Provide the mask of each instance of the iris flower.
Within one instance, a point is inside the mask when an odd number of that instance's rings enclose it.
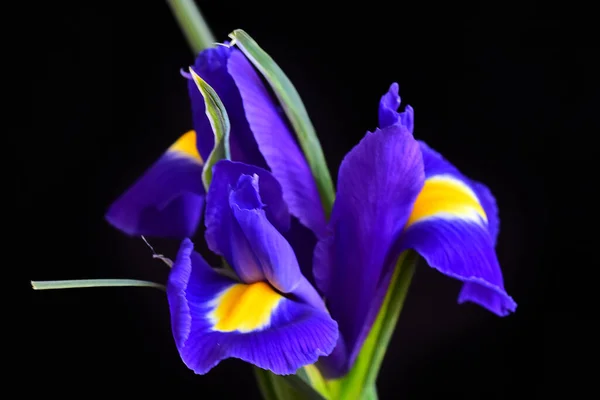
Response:
[[[499,226],[496,202],[487,187],[464,176],[438,153],[413,138],[414,114],[411,106],[401,113],[397,83],[379,101],[379,129],[368,133],[345,157],[339,169],[336,198],[329,221],[326,217],[312,173],[282,111],[246,57],[238,49],[222,46],[202,51],[192,69],[216,91],[227,111],[231,123],[230,144],[232,161],[221,161],[215,165],[213,179],[207,195],[202,185],[202,167],[215,142],[202,97],[193,80],[189,84],[194,130],[182,135],[140,179],[111,206],[106,219],[127,234],[183,238],[191,237],[196,231],[204,211],[208,247],[225,259],[232,269],[210,268],[185,238],[175,261],[167,288],[176,343],[184,362],[197,373],[205,373],[223,358],[237,357],[279,374],[287,374],[315,361],[326,378],[339,378],[350,370],[380,309],[399,255],[408,249],[418,252],[429,266],[464,283],[458,302],[471,301],[502,317],[515,310],[516,304],[504,289],[502,275],[494,249]]]
[[[279,107],[246,57],[237,49],[223,46],[202,51],[192,69],[214,89],[226,108],[231,124],[230,139],[231,161],[221,161],[214,166],[212,182],[207,194],[202,183],[202,168],[214,145],[214,135],[205,111],[203,97],[191,78],[189,86],[194,128],[178,139],[108,210],[106,218],[112,225],[128,234],[184,239],[170,275],[167,290],[171,309],[173,334],[183,360],[195,372],[203,374],[223,358],[236,357],[278,374],[290,374],[332,352],[338,337],[337,323],[331,319],[319,294],[302,272],[295,253],[304,259],[303,268],[309,275],[316,235],[324,232],[326,221],[316,184],[306,161]],[[193,252],[190,238],[197,230],[204,210],[205,238],[211,250],[225,259],[234,272],[223,275],[223,269],[209,267],[199,253]],[[295,239],[293,249],[286,237]]]
[[[278,374],[292,374],[305,365],[315,363],[320,356],[329,354],[335,346],[338,336],[337,324],[330,317],[319,294],[302,274],[292,248],[277,229],[288,229],[290,217],[278,183],[269,172],[249,165],[221,160],[214,168],[213,182],[208,191],[206,209],[206,239],[213,251],[224,257],[233,270],[234,276],[228,276],[219,269],[211,268],[197,252],[193,252],[192,242],[187,238],[183,241],[168,281],[167,290],[171,311],[172,328],[176,343],[183,360],[189,368],[200,374],[206,373],[222,359],[232,357],[241,359]]]
[[[413,249],[423,257],[429,266],[446,275],[464,282],[457,302],[474,302],[502,317],[516,309],[516,304],[504,289],[502,275],[494,249],[499,227],[497,206],[489,189],[482,184],[467,178],[439,154],[425,144],[413,138],[414,110],[408,105],[405,112],[397,112],[401,102],[397,84],[392,84],[389,90],[381,99],[379,107],[379,129],[369,133],[346,155],[339,169],[336,198],[326,234],[318,243],[315,252],[314,273],[318,287],[324,295],[331,315],[339,323],[340,339],[332,355],[320,361],[320,367],[327,377],[341,377],[352,367],[385,297],[396,260],[403,251]]]
[[[254,68],[243,54],[236,47],[218,46],[201,51],[192,69],[215,90],[226,108],[231,125],[230,138],[231,159],[270,170],[283,189],[283,197],[294,219],[317,234],[323,234],[326,222],[317,187],[305,158],[278,104],[264,85]],[[206,194],[200,179],[203,163],[213,149],[214,139],[210,123],[205,114],[204,99],[191,77],[188,82],[194,129],[186,133],[174,143],[144,175],[111,206],[106,216],[108,221],[117,228],[131,235],[183,238],[192,236],[198,227]],[[292,229],[299,225],[293,223]]]

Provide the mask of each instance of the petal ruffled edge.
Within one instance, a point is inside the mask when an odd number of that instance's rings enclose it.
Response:
[[[408,104],[404,112],[399,112],[397,111],[401,103],[401,99],[399,95],[399,85],[396,83],[392,83],[387,93],[382,96],[380,101],[378,114],[379,120],[379,127],[384,128],[398,123],[404,126],[409,132],[413,133],[414,129],[414,109]]]

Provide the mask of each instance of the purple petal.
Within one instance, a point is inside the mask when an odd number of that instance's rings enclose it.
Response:
[[[193,251],[193,244],[187,238],[182,244],[168,281],[167,291],[171,312],[172,329],[176,345],[185,364],[196,373],[205,374],[222,360],[228,358],[238,358],[278,374],[293,374],[301,367],[316,362],[319,357],[330,353],[334,348],[338,335],[336,323],[323,311],[284,297],[275,291],[266,283],[260,282],[249,285],[238,283],[221,275],[209,267],[199,254]]]
[[[246,117],[261,153],[269,166],[273,174],[281,184],[284,198],[289,207],[291,213],[318,236],[324,233],[326,222],[324,211],[315,182],[308,164],[289,127],[284,117],[277,109],[277,104],[265,87],[260,78],[250,63],[240,51],[235,50],[231,54],[228,64],[228,69],[240,92]]]
[[[205,237],[209,247],[213,252],[223,256],[231,263],[234,258],[231,235],[235,234],[242,235],[232,220],[233,216],[229,203],[229,198],[231,190],[236,187],[241,175],[258,176],[259,191],[267,219],[281,232],[288,231],[290,224],[290,217],[287,206],[283,200],[281,187],[274,177],[266,170],[241,163],[222,160],[213,167],[213,179],[207,195],[207,204],[205,218],[206,231]],[[257,275],[256,279],[262,279],[262,275]]]
[[[303,276],[305,276],[312,285],[316,287],[313,271],[313,262],[314,250],[317,242],[317,238],[313,231],[301,224],[297,218],[293,216],[289,231],[282,233],[293,249],[298,261]]]
[[[465,183],[476,195],[485,212],[487,219],[487,226],[495,246],[499,229],[499,222],[498,211],[495,199],[488,188],[481,183],[471,180],[463,175],[458,169],[451,164],[440,154],[428,146],[425,142],[419,141],[423,157],[426,179],[433,176],[446,175],[451,176]]]
[[[222,46],[218,46],[202,51],[196,59],[193,70],[213,88],[225,106],[230,120],[230,142],[231,156],[233,160],[243,162],[265,168],[266,164],[258,149],[257,145],[245,115],[240,94],[235,82],[227,70],[227,64],[232,53],[240,52],[239,50]],[[214,146],[214,135],[208,119],[205,114],[205,106],[203,97],[193,80],[188,80],[188,90],[191,102],[194,127],[198,134],[198,146],[201,156],[207,159]]]
[[[413,248],[434,268],[446,275],[465,282],[458,302],[473,301],[502,317],[516,310],[516,302],[504,291],[503,278],[494,249],[498,228],[497,210],[494,199],[486,187],[463,176],[458,170],[425,144],[420,142],[427,178],[424,187],[416,201],[402,239],[402,249]]]
[[[399,113],[397,111],[401,103],[401,99],[399,95],[399,86],[397,83],[393,83],[386,94],[382,96],[379,107],[379,127],[384,128],[399,123],[406,127],[411,134],[414,129],[414,111],[411,106],[406,106],[406,111]]]
[[[144,174],[119,198],[112,204],[106,215],[107,221],[116,228],[130,235],[139,235],[181,238],[193,235],[199,223],[204,203],[205,191],[202,182],[202,172],[203,162],[196,148],[196,136],[194,131],[189,131],[178,139]]]
[[[505,316],[516,310],[516,303],[505,291],[501,272],[489,233],[483,226],[469,221],[455,220],[446,220],[441,218],[424,220],[411,226],[407,231],[402,243],[404,248],[413,248],[426,260],[429,265],[442,273],[465,283],[459,297],[459,303],[470,301],[478,304],[500,316]]]
[[[487,216],[487,225],[494,247],[496,244],[500,223],[498,210],[495,198],[494,197],[488,187],[481,183],[473,180],[468,180],[471,187],[477,196]]]
[[[265,278],[278,290],[283,293],[292,294],[306,303],[318,308],[324,308],[324,304],[318,293],[301,273],[300,268],[292,248],[285,238],[269,223],[263,211],[257,208],[253,209],[246,209],[240,208],[239,203],[233,203],[232,208],[236,219],[246,239]]]
[[[225,257],[242,281],[246,283],[267,280],[280,292],[293,294],[304,301],[317,307],[324,307],[323,303],[315,289],[308,282],[301,272],[295,255],[290,245],[280,232],[289,228],[290,219],[281,196],[281,190],[275,179],[266,171],[255,167],[229,161],[221,161],[215,165],[212,183],[207,196],[206,227],[206,238],[210,249]]]
[[[312,305],[317,308],[324,308],[323,301],[315,290],[301,273],[296,257],[291,246],[287,241],[268,220],[265,213],[262,209],[262,204],[258,191],[258,176],[251,177],[247,175],[242,175],[235,190],[231,192],[229,201],[236,224],[236,228],[240,229],[245,240],[240,242],[248,246],[249,250],[253,255],[252,260],[239,260],[244,266],[238,265],[236,270],[241,269],[246,269],[248,265],[255,265],[262,273],[265,279],[279,291],[288,294],[293,294],[304,302]]]
[[[347,154],[340,167],[337,194],[328,228],[331,235],[319,242],[315,251],[315,277],[318,286],[326,296],[326,302],[333,318],[337,321],[348,355],[356,353],[373,321],[374,310],[379,310],[382,299],[376,296],[383,275],[389,266],[390,252],[401,232],[424,181],[423,166],[418,144],[404,126],[397,124],[366,135],[358,145]],[[348,359],[342,370],[337,366],[336,377],[346,372],[354,360]]]

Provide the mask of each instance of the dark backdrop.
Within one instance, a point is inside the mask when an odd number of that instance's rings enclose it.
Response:
[[[216,36],[223,41],[232,29],[244,28],[270,53],[296,85],[313,120],[334,178],[343,155],[369,130],[375,129],[379,98],[394,80],[400,84],[402,99],[416,108],[416,136],[428,142],[470,177],[485,182],[495,194],[500,208],[501,230],[497,249],[507,289],[519,304],[516,314],[502,319],[472,304],[456,305],[459,284],[423,266],[417,273],[378,382],[381,398],[428,398],[437,394],[457,395],[464,399],[501,398],[539,394],[544,382],[542,312],[541,259],[547,203],[544,194],[544,165],[539,160],[544,138],[558,122],[560,102],[554,86],[558,73],[558,49],[552,39],[552,21],[535,8],[521,4],[517,12],[508,7],[443,5],[433,2],[364,2],[359,8],[346,3],[342,9],[313,7],[302,2],[274,5],[206,1],[200,3]],[[102,217],[108,205],[191,124],[186,85],[178,70],[193,63],[193,58],[165,2],[146,1],[136,7],[132,2],[79,2],[41,6],[35,26],[37,75],[33,81],[32,141],[28,145],[27,183],[32,185],[21,203],[40,234],[33,238],[27,255],[28,279],[129,278],[165,281],[168,268],[153,259],[141,239],[132,239],[109,227]],[[33,390],[70,394],[102,391],[144,394],[162,392],[169,398],[186,394],[196,398],[259,397],[249,366],[237,360],[224,361],[207,376],[196,376],[181,362],[171,336],[167,301],[161,292],[140,287],[31,292],[28,378]],[[172,252],[172,244],[156,243],[160,252]]]

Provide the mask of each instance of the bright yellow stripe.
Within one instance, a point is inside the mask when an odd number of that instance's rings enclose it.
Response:
[[[252,284],[234,284],[221,294],[215,301],[216,307],[209,317],[213,323],[213,329],[218,331],[227,332],[238,331],[244,333],[260,329],[269,325],[272,313],[284,297],[276,292],[268,283],[262,282],[257,282]]]
[[[197,149],[196,140],[196,133],[193,129],[184,134],[174,143],[169,147],[168,151],[171,151],[180,153],[190,157],[202,163],[204,163]]]
[[[475,193],[463,182],[453,177],[440,175],[432,177],[426,180],[423,188],[417,198],[406,226],[407,227],[415,223],[430,217],[445,217],[467,219],[482,218],[487,222],[487,217]]]

